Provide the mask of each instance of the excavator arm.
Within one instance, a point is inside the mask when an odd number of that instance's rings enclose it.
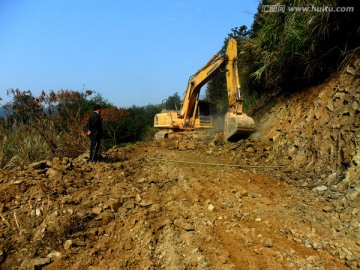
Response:
[[[229,111],[240,114],[242,113],[242,103],[243,99],[241,98],[240,91],[240,85],[238,77],[237,58],[237,45],[235,39],[230,39],[228,43],[226,54],[228,59],[226,67],[226,73],[227,89],[228,95]]]
[[[239,83],[237,63],[237,44],[235,39],[229,39],[228,45],[227,49],[226,54],[228,58],[226,69],[226,76],[228,96],[228,105],[229,103],[228,111],[225,116],[224,132],[224,136],[226,140],[235,141],[252,133],[255,129],[255,125],[254,120],[246,115],[243,111],[243,98],[241,95],[240,83]]]
[[[225,61],[225,57],[222,55],[215,54],[207,64],[201,69],[196,73],[190,77],[189,81],[181,109],[178,116],[183,119],[188,119],[192,116],[190,115],[194,110],[194,108],[198,99],[198,96],[203,85],[204,85],[219,72],[220,67],[222,66]]]

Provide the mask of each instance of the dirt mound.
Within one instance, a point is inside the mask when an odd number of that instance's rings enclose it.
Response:
[[[0,269],[221,269],[355,269],[360,267],[359,168],[359,74],[359,62],[354,61],[346,71],[323,85],[281,100],[269,112],[258,119],[258,132],[248,139],[233,143],[224,143],[221,134],[197,132],[189,134],[173,134],[168,139],[112,149],[105,153],[103,162],[87,163],[86,155],[73,159],[65,158],[39,162],[24,168],[15,168],[0,171]]]

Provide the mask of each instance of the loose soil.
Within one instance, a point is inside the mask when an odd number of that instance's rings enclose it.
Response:
[[[355,231],[343,228],[343,223],[335,211],[335,206],[315,192],[306,188],[299,188],[270,176],[281,172],[282,168],[245,168],[226,166],[242,164],[231,162],[228,156],[242,144],[235,143],[217,147],[211,152],[204,150],[212,142],[210,137],[197,138],[196,149],[180,150],[173,148],[180,140],[175,139],[164,142],[143,143],[121,148],[114,148],[107,152],[104,161],[96,164],[87,163],[84,156],[74,160],[63,159],[37,163],[27,170],[14,169],[10,171],[2,171],[1,196],[1,227],[0,236],[2,248],[2,269],[316,269],[345,269],[358,266],[360,253],[358,236]],[[199,164],[192,162],[210,163],[213,165]]]

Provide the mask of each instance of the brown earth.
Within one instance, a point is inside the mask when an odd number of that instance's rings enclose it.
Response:
[[[65,158],[39,162],[24,168],[18,167],[0,171],[0,269],[244,269],[360,269],[360,188],[359,105],[360,89],[359,62],[353,61],[346,70],[320,86],[285,97],[267,111],[256,117],[257,131],[251,138],[234,143],[224,143],[219,134],[198,132],[170,136],[167,140],[141,143],[121,148],[114,147],[104,154],[104,161],[95,164],[87,163],[85,154],[75,159]]]

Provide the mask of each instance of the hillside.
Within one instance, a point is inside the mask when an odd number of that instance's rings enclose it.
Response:
[[[141,143],[121,148],[114,147],[104,154],[104,161],[94,164],[86,163],[86,154],[74,159],[65,158],[39,162],[23,168],[17,167],[0,170],[0,269],[238,269],[356,269],[360,267],[360,158],[359,135],[360,59],[356,58],[340,73],[335,75],[323,84],[279,98],[274,106],[260,111],[255,116],[258,131],[248,139],[233,143],[223,143],[220,133],[206,133],[180,134],[166,140]]]
[[[320,185],[335,186],[331,189],[337,189],[341,192],[355,192],[352,196],[356,199],[360,187],[358,182],[359,176],[359,156],[360,152],[359,137],[360,120],[359,116],[360,110],[359,102],[360,96],[360,76],[359,72],[360,58],[357,58],[347,66],[344,71],[333,77],[323,84],[280,98],[278,103],[258,118],[258,134],[254,134],[259,140],[259,145],[271,148],[275,155],[271,158],[281,158],[282,162],[288,165],[287,171],[292,179],[302,185]]]

